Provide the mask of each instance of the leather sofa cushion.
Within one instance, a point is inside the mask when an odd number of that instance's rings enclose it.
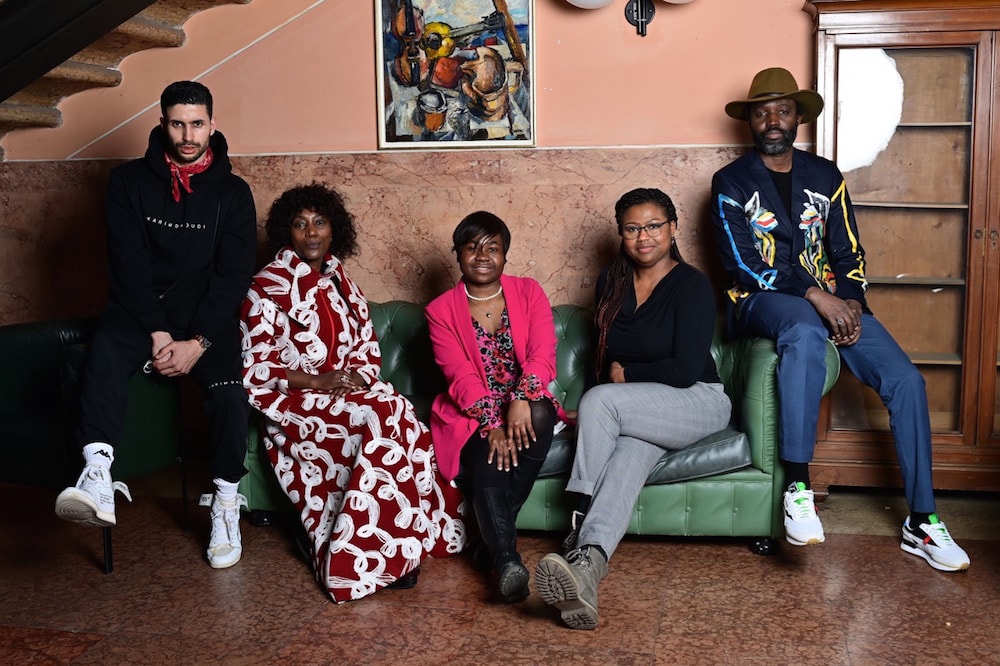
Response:
[[[657,485],[681,481],[733,471],[751,465],[752,460],[749,442],[745,434],[730,427],[706,437],[683,449],[665,452],[650,474],[645,485]],[[539,473],[539,478],[568,475],[571,469],[575,450],[575,433],[571,428],[556,434],[546,459]]]
[[[745,434],[734,429],[728,428],[704,438],[685,448],[665,453],[654,467],[647,480],[646,485],[656,485],[698,478],[733,471],[750,465],[752,461],[749,442]]]

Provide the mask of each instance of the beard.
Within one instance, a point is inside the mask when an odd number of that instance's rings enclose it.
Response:
[[[196,163],[203,158],[210,144],[186,143],[176,143],[171,145],[170,154],[171,159],[178,165],[191,165]],[[182,146],[196,146],[199,150],[191,157],[184,155],[180,150]]]
[[[788,151],[792,148],[797,135],[797,125],[782,133],[781,139],[769,139],[765,137],[766,132],[762,133],[752,132],[755,145],[760,152],[766,155],[779,155]]]

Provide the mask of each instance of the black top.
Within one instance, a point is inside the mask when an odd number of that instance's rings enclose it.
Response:
[[[212,341],[230,335],[254,272],[257,242],[255,205],[248,184],[232,172],[226,140],[218,130],[209,139],[214,161],[207,170],[190,178],[192,194],[181,189],[180,201],[175,202],[171,192],[170,171],[164,159],[166,144],[162,129],[153,128],[145,156],[112,169],[106,203],[106,213],[110,266],[111,300],[134,316],[148,332],[167,331],[177,339],[188,339],[199,333]]]
[[[792,177],[791,172],[778,172],[768,169],[768,172],[779,194],[779,197],[783,205],[785,214],[791,218],[792,212]]]
[[[710,351],[716,316],[716,304],[712,286],[707,277],[689,264],[679,263],[655,287],[648,299],[637,309],[634,285],[628,285],[623,305],[608,332],[605,365],[601,373],[601,381],[608,381],[607,368],[615,360],[624,366],[626,382],[657,382],[685,389],[697,382],[720,383],[716,366]],[[598,279],[597,294],[603,293],[607,272],[605,268]]]

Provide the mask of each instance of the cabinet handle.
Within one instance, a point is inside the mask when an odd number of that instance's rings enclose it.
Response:
[[[975,229],[973,235],[974,240],[981,240],[983,237],[983,230],[981,229]]]

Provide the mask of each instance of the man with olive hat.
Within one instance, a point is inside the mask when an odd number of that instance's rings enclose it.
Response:
[[[937,516],[931,476],[931,435],[924,378],[866,305],[865,257],[845,180],[834,162],[794,148],[798,125],[815,120],[823,109],[823,98],[813,90],[801,89],[787,69],[768,68],[755,75],[746,98],[730,102],[724,109],[731,118],[747,122],[756,148],[717,172],[713,177],[711,207],[722,262],[735,283],[728,292],[730,321],[735,334],[773,338],[779,355],[777,375],[780,406],[780,456],[788,485],[783,497],[786,540],[798,546],[822,543],[825,538],[810,488],[808,464],[812,460],[825,371],[826,338],[834,341],[844,365],[862,382],[876,390],[887,408],[910,513],[903,524],[901,549],[924,559],[937,570],[956,571],[969,568],[969,556],[953,539]]]

